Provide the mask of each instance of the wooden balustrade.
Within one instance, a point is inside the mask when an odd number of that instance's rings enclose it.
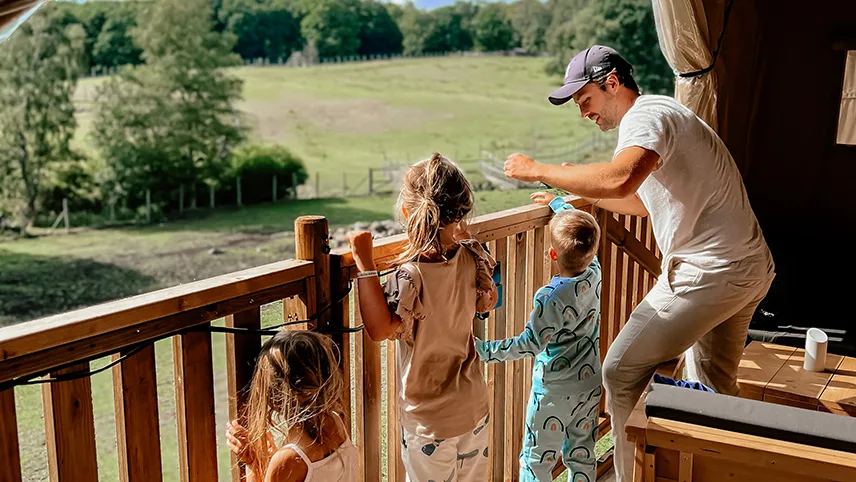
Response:
[[[348,289],[357,272],[348,249],[331,251],[326,247],[327,225],[325,218],[303,217],[296,222],[298,260],[280,262],[0,329],[0,453],[4,458],[0,479],[14,482],[22,479],[14,398],[15,382],[40,376],[63,376],[88,370],[92,359],[125,356],[112,370],[120,481],[161,480],[160,431],[154,341],[172,338],[180,473],[181,481],[227,480],[228,474],[218,473],[217,450],[223,436],[214,421],[215,394],[210,323],[225,316],[225,328],[256,329],[262,328],[261,305],[284,300],[283,321],[312,318],[309,326],[332,334],[341,352],[346,385],[346,420],[361,454],[361,477],[365,481],[404,481],[401,455],[394,343],[380,345],[363,334],[343,330],[360,325],[357,289]],[[475,332],[493,339],[520,334],[531,310],[533,294],[556,272],[544,253],[550,242],[546,226],[552,214],[548,207],[532,205],[479,217],[470,223],[471,231],[500,262],[504,291],[504,303],[483,322],[476,320]],[[604,272],[600,347],[603,355],[634,307],[649,290],[659,272],[659,261],[648,220],[616,215],[594,208],[578,198],[572,204],[595,214],[603,230],[599,255]],[[43,385],[49,473],[51,481],[97,481],[91,391],[89,377]],[[490,481],[516,480],[532,363],[524,361],[489,365],[486,370],[491,414]],[[240,417],[256,356],[264,337],[253,331],[225,334],[229,418]],[[401,235],[377,241],[374,251],[380,270],[390,269],[407,240]],[[233,458],[230,465],[233,482],[244,479],[242,470]],[[607,416],[602,408],[602,429],[608,429]],[[382,384],[385,370],[387,383],[385,399]]]

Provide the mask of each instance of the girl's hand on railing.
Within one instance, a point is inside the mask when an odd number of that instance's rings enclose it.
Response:
[[[549,205],[550,203],[556,196],[552,194],[545,192],[536,192],[532,193],[530,197],[532,201],[536,203],[545,205]]]
[[[349,232],[347,237],[358,271],[372,271],[376,269],[373,257],[373,241],[371,233],[367,231],[360,231],[356,232]]]
[[[239,424],[237,420],[233,420],[227,423],[226,438],[226,442],[228,447],[236,456],[240,462],[246,465],[251,465],[253,460],[250,452],[247,437],[247,430]]]
[[[238,420],[233,420],[227,423],[226,438],[227,446],[236,456],[240,462],[247,466],[251,466],[253,462],[253,456],[249,449],[248,434],[247,429],[240,425]],[[272,456],[276,452],[277,448],[272,435],[268,432],[265,437],[267,444],[268,456]]]

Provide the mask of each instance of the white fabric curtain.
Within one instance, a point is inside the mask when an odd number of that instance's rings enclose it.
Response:
[[[8,39],[15,30],[42,6],[48,0],[14,1],[6,1],[0,0],[0,44]]]
[[[695,72],[709,67],[713,61],[713,55],[710,46],[708,27],[702,0],[652,0],[655,23],[661,50],[676,75],[675,99],[689,108],[712,128],[718,131],[717,106],[717,82],[713,70],[694,77],[679,77],[680,73]]]
[[[856,145],[856,50],[847,51],[847,55],[838,125],[837,140],[838,144]]]

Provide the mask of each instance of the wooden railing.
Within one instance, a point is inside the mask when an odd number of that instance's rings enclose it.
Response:
[[[230,419],[239,415],[255,358],[263,340],[261,306],[283,300],[283,320],[309,320],[304,327],[330,333],[342,350],[346,405],[352,409],[347,421],[362,456],[361,477],[366,481],[404,480],[400,452],[394,348],[392,342],[373,343],[362,333],[347,330],[361,325],[357,290],[348,291],[357,272],[348,249],[329,252],[327,221],[319,216],[298,218],[295,229],[297,259],[276,263],[0,329],[0,481],[22,481],[15,407],[16,384],[46,376],[58,380],[41,385],[50,481],[98,481],[91,384],[87,374],[91,360],[105,356],[124,357],[112,369],[119,475],[121,481],[161,481],[162,469],[154,341],[172,339],[180,480],[189,481],[225,480],[226,474],[218,476],[217,445],[221,430],[215,429],[215,397],[211,331],[228,331],[225,345]],[[495,339],[521,333],[536,290],[554,274],[545,253],[550,241],[546,226],[552,216],[548,207],[532,205],[476,218],[470,229],[501,263],[504,292],[503,306],[492,313],[486,322],[473,325],[478,335]],[[661,268],[647,219],[619,216],[593,209],[604,231],[599,255],[603,266],[601,349],[602,356],[632,310],[650,288]],[[526,399],[531,382],[531,359],[489,366],[487,372],[491,410],[491,481],[516,480]],[[376,242],[375,255],[380,270],[390,269],[406,240],[399,235]],[[242,480],[241,468],[231,460],[232,481]],[[572,204],[592,213],[593,207],[576,198]],[[608,430],[608,418],[602,409],[601,432]],[[212,327],[211,322],[225,317],[225,328]]]

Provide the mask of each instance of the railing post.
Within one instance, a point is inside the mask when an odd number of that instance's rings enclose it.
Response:
[[[342,256],[330,256],[331,282],[330,287],[331,299],[335,301],[345,298],[331,307],[331,318],[329,326],[334,330],[340,330],[349,325],[350,319],[349,301],[353,295],[346,297],[350,280],[350,269],[342,266]],[[343,406],[347,408],[345,412],[346,424],[349,430],[352,425],[350,408],[351,404],[351,375],[353,371],[350,361],[351,357],[350,333],[332,334],[333,341],[338,345],[341,358],[339,363],[342,370],[345,387],[343,398]]]
[[[158,420],[158,401],[154,344],[150,343],[135,354],[113,367],[114,402],[116,418],[117,444],[119,463],[119,480],[123,482],[158,482],[162,480],[161,446]]]
[[[98,480],[91,384],[89,378],[82,378],[77,380],[47,383],[42,388],[49,478],[52,482],[77,481],[84,482]],[[50,376],[61,375],[89,369],[89,362],[82,362],[67,368],[51,372]]]
[[[254,369],[255,359],[261,348],[261,336],[253,334],[226,334],[226,356],[229,400],[228,404],[229,420],[242,418],[245,404],[249,393],[247,389],[251,381]],[[225,323],[226,327],[250,328],[257,329],[261,328],[261,318],[259,305],[249,309],[226,317]],[[230,454],[232,470],[231,474],[233,482],[240,482],[244,480],[245,472],[243,465],[239,463],[234,454]],[[248,423],[243,419],[239,422],[246,427]]]
[[[173,337],[173,351],[176,406],[176,418],[178,433],[179,470],[181,482],[198,482],[218,480],[217,451],[217,431],[215,427],[215,421],[211,334],[204,331],[190,331]]]
[[[295,219],[295,235],[296,255],[297,259],[313,261],[315,270],[314,283],[314,290],[316,310],[325,310],[315,322],[310,324],[310,328],[327,328],[331,319],[331,313],[328,307],[331,302],[330,291],[330,261],[328,239],[328,224],[326,218],[319,216],[303,216]]]
[[[0,466],[0,480],[12,482],[20,482],[22,478],[17,426],[14,390],[13,387],[0,392],[0,457],[4,461]]]
[[[506,392],[508,387],[506,383],[506,371],[509,369],[504,362],[487,365],[489,391],[491,395],[491,414],[490,437],[491,441],[489,478],[490,482],[501,482],[505,480],[504,471],[506,454],[510,457],[517,457],[511,451],[511,447],[505,447],[505,412],[511,408],[506,405]],[[488,335],[489,339],[505,338],[507,332],[508,306],[508,290],[503,293],[504,299],[499,309],[491,311],[488,324]],[[507,287],[509,262],[508,249],[508,238],[501,238],[492,243],[492,252],[500,266],[501,280]]]

